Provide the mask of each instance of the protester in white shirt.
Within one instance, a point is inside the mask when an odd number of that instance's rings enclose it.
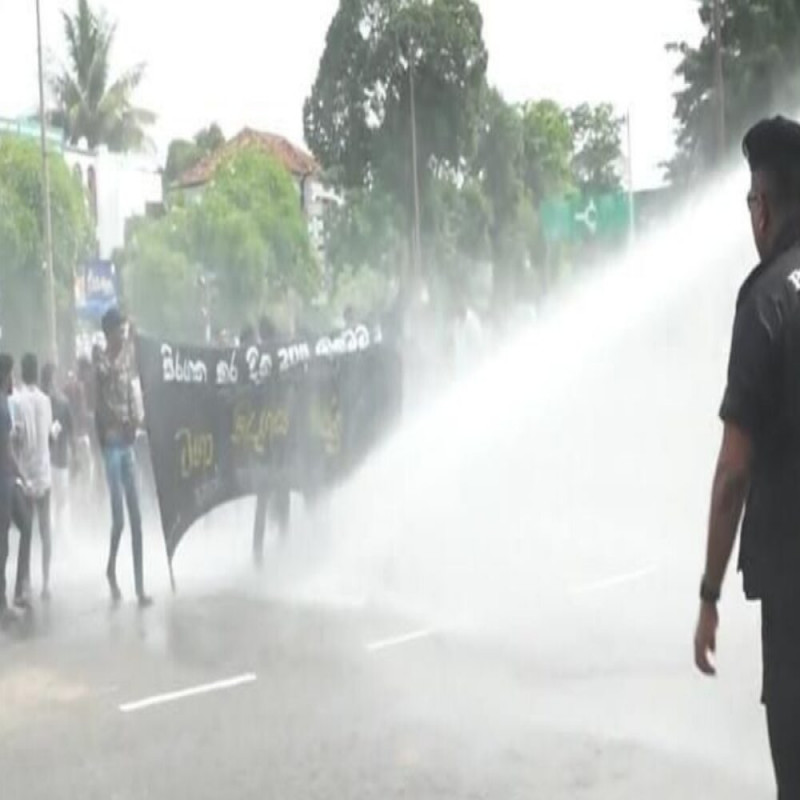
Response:
[[[49,599],[50,569],[52,550],[51,523],[51,490],[52,484],[50,446],[50,440],[53,422],[51,401],[38,387],[38,362],[36,356],[29,353],[24,356],[21,363],[22,385],[12,397],[12,410],[18,454],[18,463],[26,491],[30,498],[34,514],[38,519],[38,526],[42,541],[43,600]]]

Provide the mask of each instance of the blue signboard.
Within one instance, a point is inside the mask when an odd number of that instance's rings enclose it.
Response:
[[[100,319],[107,310],[118,305],[118,278],[115,266],[112,261],[95,260],[85,264],[83,280],[83,297],[79,301],[77,309],[79,315],[85,319],[96,321]]]

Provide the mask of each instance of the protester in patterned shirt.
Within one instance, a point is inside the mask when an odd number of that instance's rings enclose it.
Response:
[[[111,502],[112,520],[110,550],[106,573],[114,605],[122,600],[116,576],[116,559],[124,524],[123,493],[128,509],[131,530],[135,584],[139,606],[146,609],[153,601],[145,594],[143,572],[142,523],[134,446],[139,420],[133,385],[134,380],[132,347],[130,338],[126,341],[126,321],[117,308],[108,311],[101,321],[106,340],[106,349],[95,356],[96,381],[96,425],[99,442],[102,450]]]

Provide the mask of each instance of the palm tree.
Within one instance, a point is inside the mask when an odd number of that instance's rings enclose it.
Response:
[[[125,72],[114,81],[110,81],[110,55],[116,32],[116,25],[108,20],[104,13],[97,13],[90,6],[88,0],[78,0],[75,14],[62,12],[67,49],[67,62],[48,80],[57,103],[57,109],[51,116],[52,123],[64,130],[67,140],[74,146],[83,138],[90,148],[105,144],[111,151],[119,152],[142,149],[150,143],[144,129],[155,122],[155,114],[133,106],[132,97],[144,75],[146,65],[140,64]]]

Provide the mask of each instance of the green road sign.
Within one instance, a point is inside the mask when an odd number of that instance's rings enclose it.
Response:
[[[628,195],[620,193],[593,196],[573,197],[547,202],[542,205],[540,212],[540,221],[544,237],[549,241],[578,241],[624,234],[630,226],[630,201]]]

